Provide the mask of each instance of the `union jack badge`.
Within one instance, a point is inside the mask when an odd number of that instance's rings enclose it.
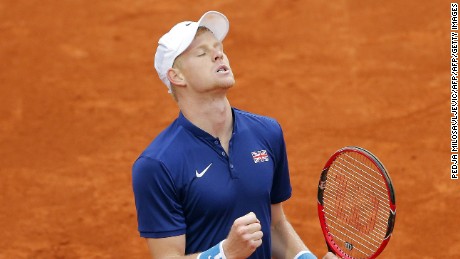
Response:
[[[266,150],[259,150],[261,151],[257,151],[251,152],[254,162],[255,163],[264,162],[269,161],[269,157]]]

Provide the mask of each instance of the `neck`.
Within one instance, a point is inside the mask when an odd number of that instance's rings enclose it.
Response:
[[[233,122],[232,113],[230,104],[226,96],[215,97],[217,96],[210,97],[209,96],[197,99],[181,99],[178,104],[184,116],[195,125],[213,136],[222,140],[228,140],[232,134]]]

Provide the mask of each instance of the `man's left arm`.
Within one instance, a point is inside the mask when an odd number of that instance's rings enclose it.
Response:
[[[272,254],[274,258],[280,259],[287,258],[291,259],[295,257],[299,252],[304,251],[309,251],[309,250],[295,231],[291,224],[288,221],[285,215],[282,206],[282,202],[277,204],[272,204],[271,207],[272,219],[271,228],[272,250]]]
[[[272,219],[271,228],[272,250],[272,256],[277,259],[292,259],[302,251],[307,251],[308,252],[299,258],[315,258],[309,251],[307,247],[298,235],[292,226],[288,221],[285,215],[282,207],[282,203],[271,204]],[[327,259],[331,259],[338,258],[334,254],[329,252],[322,258]]]

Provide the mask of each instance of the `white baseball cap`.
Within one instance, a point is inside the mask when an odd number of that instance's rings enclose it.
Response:
[[[193,40],[197,31],[198,27],[203,26],[209,29],[219,41],[223,40],[227,34],[229,29],[229,22],[225,15],[216,11],[208,11],[200,18],[198,22],[186,21],[178,23],[168,32],[159,39],[158,46],[155,56],[154,66],[160,78],[168,88],[168,92],[171,93],[171,85],[166,73],[172,66],[175,60],[180,54],[186,50]]]

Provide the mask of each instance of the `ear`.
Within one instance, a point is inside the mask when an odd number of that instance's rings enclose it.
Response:
[[[175,68],[169,68],[167,72],[167,76],[169,80],[171,83],[172,84],[180,86],[184,86],[186,83],[185,79],[179,69]]]

